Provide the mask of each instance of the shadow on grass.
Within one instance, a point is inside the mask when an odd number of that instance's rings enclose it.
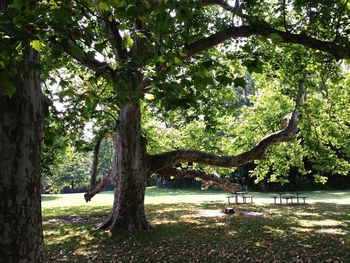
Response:
[[[129,233],[121,233],[115,239],[111,239],[110,234],[95,229],[96,223],[100,222],[109,211],[110,207],[97,208],[93,207],[85,208],[81,211],[75,211],[79,208],[57,209],[44,214],[44,225],[47,251],[50,262],[225,262],[350,262],[349,252],[350,214],[350,205],[341,205],[325,203],[299,206],[249,206],[239,205],[235,207],[237,214],[213,217],[203,217],[193,216],[199,211],[205,209],[217,209],[221,205],[215,204],[194,205],[190,204],[150,205],[146,207],[148,216],[153,226],[152,231]],[[262,212],[263,216],[256,217],[242,216],[243,211]]]

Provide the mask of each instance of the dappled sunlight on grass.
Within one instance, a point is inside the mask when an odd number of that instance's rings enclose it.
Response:
[[[345,226],[343,225],[347,226],[347,225],[340,221],[330,219],[327,219],[323,220],[317,220],[319,221],[311,220],[300,220],[298,221],[299,225],[303,226],[304,227],[328,227]]]
[[[315,203],[298,206],[252,205],[233,205],[236,213],[232,215],[225,215],[220,212],[222,202],[207,202],[203,203],[155,203],[146,205],[146,213],[154,229],[146,232],[122,233],[112,240],[110,233],[104,231],[96,230],[96,225],[103,220],[110,210],[112,206],[97,206],[45,207],[43,213],[46,248],[49,262],[277,262],[350,262],[350,224],[350,205],[331,203]],[[248,212],[257,216],[248,216],[243,213]]]
[[[263,228],[265,232],[273,235],[283,235],[285,234],[285,230],[279,229],[280,228],[276,228],[269,226],[264,226]]]
[[[296,216],[307,217],[319,217],[322,216],[316,213],[301,211],[296,211],[295,214]]]

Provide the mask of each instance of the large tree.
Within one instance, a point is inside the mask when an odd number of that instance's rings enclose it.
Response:
[[[234,58],[238,53],[242,63],[248,70],[257,72],[261,70],[261,62],[253,55],[257,48],[242,39],[262,39],[273,48],[276,44],[282,49],[291,45],[300,45],[306,48],[320,52],[337,60],[350,58],[348,30],[349,8],[348,1],[259,1],[236,1],[232,6],[227,2],[220,0],[181,1],[86,1],[80,0],[59,4],[51,8],[51,20],[48,24],[55,34],[47,40],[58,50],[62,50],[70,57],[78,61],[82,66],[96,74],[96,78],[102,78],[113,92],[109,102],[114,104],[118,115],[117,125],[114,133],[115,157],[112,177],[116,184],[115,197],[112,211],[102,227],[116,233],[121,229],[149,229],[149,224],[144,213],[144,197],[147,178],[152,174],[171,176],[176,178],[195,177],[220,185],[227,191],[236,192],[240,187],[215,175],[199,170],[181,170],[174,168],[174,163],[191,162],[222,167],[236,167],[265,157],[267,150],[271,144],[291,140],[298,130],[297,123],[299,108],[303,100],[307,71],[300,72],[292,94],[295,99],[294,105],[290,108],[291,114],[284,128],[267,136],[249,150],[237,155],[227,156],[218,155],[201,151],[180,149],[151,155],[147,151],[147,142],[141,133],[141,102],[153,97],[158,106],[164,109],[177,105],[186,107],[197,100],[206,101],[207,96],[203,95],[206,91],[233,82],[242,82],[242,77],[234,70],[234,66],[221,63],[223,58]]]
[[[41,90],[38,66],[39,60],[39,53],[30,46],[32,35],[22,28],[32,25],[33,19],[32,10],[34,6],[30,1],[16,2],[12,4],[6,0],[1,0],[0,5],[0,22],[1,26],[0,35],[1,39],[0,46],[0,177],[0,193],[1,197],[0,208],[0,231],[1,235],[0,244],[0,262],[44,262],[44,248],[41,218],[40,175],[40,147],[43,122],[47,106]],[[33,46],[37,42],[32,42]]]

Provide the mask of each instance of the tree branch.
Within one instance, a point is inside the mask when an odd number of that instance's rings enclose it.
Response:
[[[123,47],[122,42],[122,38],[118,29],[119,25],[119,23],[114,19],[111,20],[113,21],[109,21],[108,16],[107,18],[105,14],[104,16],[104,20],[107,28],[111,37],[115,40],[115,44],[114,46],[117,58],[121,60],[126,60],[127,58],[127,52]]]
[[[62,50],[70,56],[75,59],[80,63],[84,65],[92,70],[96,72],[100,72],[107,73],[113,78],[115,77],[115,72],[114,70],[108,63],[99,61],[93,58],[86,53],[74,40],[70,39],[66,39],[66,41],[62,41],[60,42],[56,40],[51,40],[51,42],[56,46],[62,48]]]
[[[109,131],[108,129],[105,129],[100,132],[100,133],[96,135],[95,140],[95,144],[93,154],[93,159],[91,169],[90,188],[93,188],[96,184],[97,172],[99,160],[99,157],[100,147],[103,139],[105,138]]]
[[[299,114],[296,109],[294,109],[286,127],[279,131],[271,134],[264,138],[255,146],[249,150],[240,154],[232,156],[221,156],[201,151],[191,150],[176,150],[160,154],[150,156],[151,160],[151,168],[153,172],[157,173],[161,170],[170,167],[176,163],[189,162],[193,162],[222,167],[237,167],[265,157],[268,147],[272,144],[283,142],[290,141],[298,131],[297,121]]]
[[[109,183],[113,183],[112,176],[112,175],[113,174],[109,173],[106,175],[98,181],[96,185],[88,190],[84,195],[84,197],[86,201],[87,202],[91,201],[92,198],[97,194],[103,190]]]
[[[168,167],[161,170],[156,173],[160,175],[160,176],[169,177],[173,177],[177,179],[188,178],[198,178],[204,181],[207,186],[206,188],[208,187],[208,183],[211,185],[218,185],[228,192],[234,193],[241,190],[242,188],[239,184],[233,183],[227,180],[217,176],[216,175],[207,173],[203,171],[192,169],[184,170],[173,168]]]
[[[111,13],[109,12],[105,12],[100,9],[97,3],[97,1],[94,1],[96,7],[97,13],[99,13],[100,17],[102,17],[103,25],[109,37],[113,39],[115,41],[114,46],[111,42],[113,50],[117,59],[120,60],[125,60],[127,57],[127,51],[123,48],[122,43],[122,38],[118,28],[119,27],[119,23],[113,18]]]
[[[256,35],[265,37],[269,37],[272,34],[277,34],[283,43],[299,44],[309,48],[322,51],[327,53],[338,59],[346,59],[350,58],[350,48],[342,46],[334,42],[328,41],[323,41],[304,34],[297,34],[281,31],[273,28],[265,22],[256,22],[249,25],[241,26],[237,27],[233,26],[228,27],[210,36],[201,39],[185,47],[183,51],[186,55],[186,57],[190,57],[226,41],[226,40],[240,38],[248,37]]]

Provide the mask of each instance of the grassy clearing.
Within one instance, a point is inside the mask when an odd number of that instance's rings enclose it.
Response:
[[[227,201],[226,197],[229,194],[221,191],[206,191],[186,189],[159,189],[155,187],[147,187],[145,202],[147,204],[164,204],[187,203],[195,203],[212,202],[223,203]],[[102,206],[111,205],[113,202],[113,192],[102,192],[94,197],[91,202],[86,203],[83,196],[83,193],[69,194],[43,195],[43,202],[42,204],[43,208],[74,206]],[[350,204],[350,190],[344,191],[313,191],[303,192],[304,195],[308,196],[307,202],[310,203],[324,202],[342,204]],[[273,202],[272,193],[254,192],[254,204],[269,204]]]
[[[258,202],[256,205],[236,205],[237,214],[223,216],[216,212],[221,208],[227,194],[221,193],[189,191],[172,191],[149,189],[146,199],[147,215],[154,227],[152,231],[129,234],[122,234],[112,241],[108,232],[95,230],[95,226],[109,212],[113,194],[103,193],[99,205],[92,204],[77,206],[75,200],[80,195],[71,195],[44,197],[43,206],[44,227],[47,252],[50,262],[318,262],[350,262],[350,202],[346,204],[344,200],[350,200],[350,191],[340,192],[307,192],[311,200],[309,205],[291,206],[276,206],[263,203],[265,199],[271,201],[270,194],[256,194]],[[245,211],[261,212],[263,216],[249,216],[244,214]],[[65,201],[66,207],[58,207],[54,202]],[[200,196],[205,202],[199,204]]]

